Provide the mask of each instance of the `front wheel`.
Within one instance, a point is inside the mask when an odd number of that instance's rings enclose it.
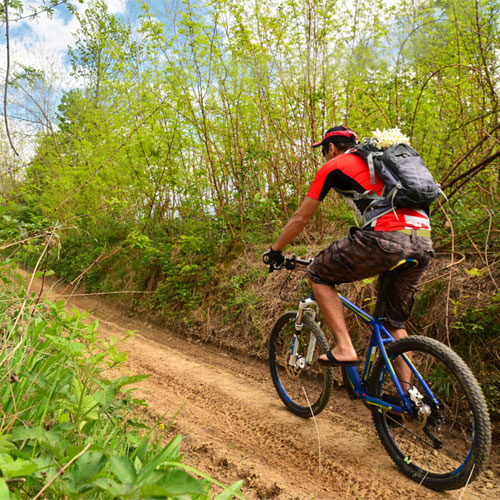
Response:
[[[480,387],[471,371],[459,356],[445,345],[433,339],[424,337],[406,337],[395,342],[388,347],[387,354],[396,370],[402,372],[401,363],[411,366],[410,380],[400,381],[404,391],[408,391],[412,406],[412,414],[397,414],[376,406],[372,407],[374,422],[383,446],[396,464],[405,475],[429,488],[442,491],[460,488],[478,476],[487,463],[491,446],[491,434],[488,410]],[[383,359],[379,357],[372,374],[370,392],[372,396],[400,405],[399,397]],[[432,392],[434,399],[423,386],[416,373],[424,380]]]
[[[269,361],[272,380],[280,398],[289,410],[300,417],[307,418],[317,414],[324,409],[330,396],[333,379],[333,368],[319,365],[317,361],[319,355],[329,350],[328,342],[317,325],[306,312],[303,316],[303,325],[301,330],[297,331],[295,326],[296,310],[284,314],[277,320],[271,333],[269,344]]]

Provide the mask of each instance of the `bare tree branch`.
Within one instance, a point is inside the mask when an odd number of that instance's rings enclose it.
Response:
[[[474,151],[486,141],[492,138],[492,133],[499,129],[500,129],[500,124],[498,124],[490,132],[486,132],[484,136],[472,147],[460,158],[457,160],[450,170],[443,175],[440,180],[441,183],[445,182],[456,170]]]
[[[16,156],[20,156],[14,146],[10,133],[8,121],[7,110],[7,104],[8,86],[10,66],[10,44],[9,29],[8,6],[8,0],[4,0],[5,17],[6,37],[6,53],[7,57],[6,66],[7,64],[6,71],[4,93],[4,117],[6,133],[10,145]]]
[[[487,166],[495,160],[500,157],[500,150],[499,150],[482,161],[476,165],[468,169],[467,171],[453,179],[443,186],[443,189],[449,188],[457,183],[457,182],[462,181],[452,192],[447,195],[449,198],[455,194],[459,190],[476,175]]]

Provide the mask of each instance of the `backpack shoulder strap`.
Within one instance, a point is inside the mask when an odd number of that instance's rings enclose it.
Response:
[[[375,146],[368,141],[358,145],[354,148],[347,152],[356,154],[361,157],[367,162],[369,170],[370,175],[370,179],[371,185],[375,185],[375,174],[374,157],[381,157],[384,153],[376,148]]]
[[[383,199],[385,197],[377,195],[375,191],[371,190],[364,191],[362,194],[354,190],[344,190],[336,188],[334,189],[342,195],[356,201],[364,199],[375,200]]]
[[[367,160],[370,176],[370,181],[372,185],[375,185],[375,169],[373,161],[373,158],[378,156],[382,156],[384,152],[372,152],[368,155]]]

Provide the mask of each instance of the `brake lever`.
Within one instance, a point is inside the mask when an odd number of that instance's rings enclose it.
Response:
[[[277,264],[274,262],[269,265],[269,273],[271,273],[276,270],[281,270],[283,267],[285,261],[284,260],[281,264]]]
[[[289,258],[285,258],[284,265],[285,263],[285,268],[288,270],[292,270],[296,269],[297,265],[296,260],[296,255],[293,255]]]

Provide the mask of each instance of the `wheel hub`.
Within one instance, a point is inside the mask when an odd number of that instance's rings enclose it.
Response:
[[[301,374],[302,369],[306,368],[306,359],[298,354],[292,356],[296,358],[294,361],[288,353],[285,357],[285,363],[286,371],[288,375],[294,378],[298,378]]]
[[[408,395],[410,400],[414,406],[414,415],[402,414],[404,425],[410,425],[415,429],[422,430],[427,425],[427,421],[432,412],[430,406],[424,403],[424,397],[416,387],[412,386],[408,391]]]

